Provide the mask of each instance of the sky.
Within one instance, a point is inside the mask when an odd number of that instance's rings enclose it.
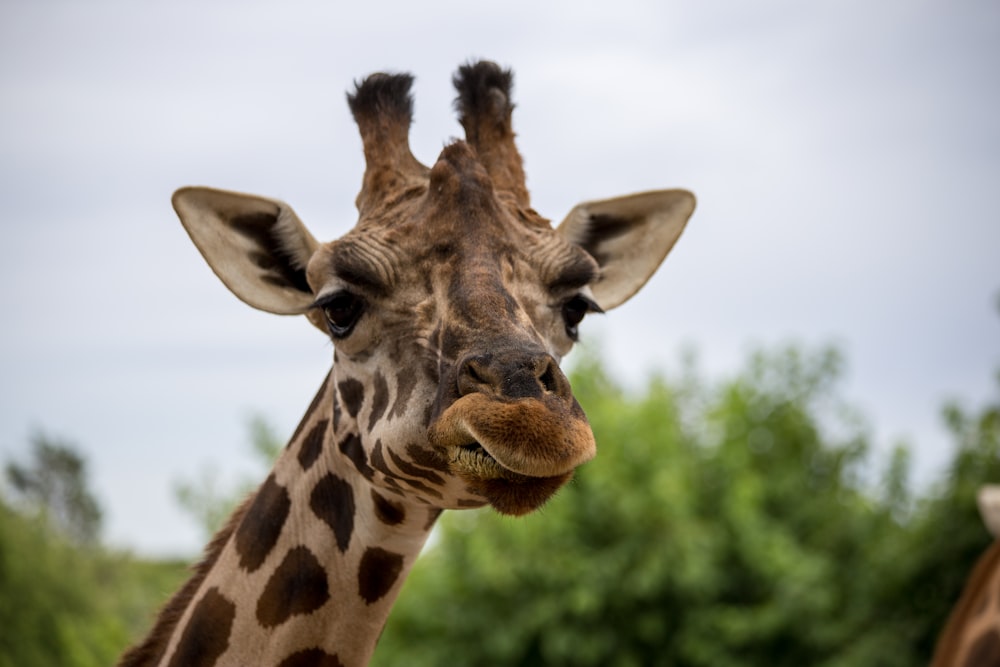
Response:
[[[649,189],[685,187],[700,201],[688,228],[660,271],[633,301],[583,326],[583,337],[599,341],[612,372],[627,382],[678,369],[683,349],[694,349],[707,377],[731,377],[754,347],[838,345],[848,362],[840,393],[866,416],[878,452],[905,440],[914,450],[914,476],[926,485],[940,475],[951,451],[939,410],[946,399],[974,407],[996,397],[1000,350],[1000,5],[992,0],[667,1],[462,3],[433,0],[417,3],[256,2],[0,0],[0,182],[4,259],[0,264],[0,460],[25,459],[33,432],[72,440],[87,458],[91,485],[104,509],[107,542],[145,554],[194,554],[203,538],[175,499],[174,486],[214,469],[222,486],[262,472],[248,446],[247,419],[259,413],[287,438],[328,370],[333,348],[306,320],[256,312],[233,297],[204,264],[170,209],[169,194],[182,185],[207,185],[284,199],[320,239],[333,239],[350,229],[363,168],[360,142],[343,97],[354,81],[374,71],[408,71],[416,75],[412,152],[427,164],[460,129],[452,109],[451,75],[461,63],[484,56],[515,71],[515,125],[535,208],[556,222],[578,202]]]

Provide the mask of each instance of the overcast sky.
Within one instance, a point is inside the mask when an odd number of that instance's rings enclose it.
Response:
[[[578,201],[655,188],[688,187],[699,196],[699,209],[664,267],[636,299],[583,329],[600,340],[617,375],[638,380],[650,369],[676,369],[681,348],[694,345],[706,373],[718,377],[738,370],[750,345],[838,343],[849,361],[842,394],[865,411],[881,449],[905,437],[915,448],[919,478],[932,480],[949,454],[938,408],[951,397],[976,406],[997,393],[993,376],[1000,363],[1000,214],[1000,5],[994,0],[668,1],[457,3],[208,2],[0,1],[0,174],[4,259],[0,264],[0,458],[23,457],[33,429],[69,438],[86,454],[112,543],[151,553],[193,553],[201,544],[195,524],[178,509],[171,486],[212,464],[229,480],[255,469],[247,443],[246,418],[257,411],[288,436],[326,373],[332,355],[329,343],[303,320],[258,313],[232,297],[204,264],[169,208],[170,193],[183,184],[211,185],[285,199],[321,239],[335,238],[351,227],[363,166],[359,140],[343,97],[353,81],[375,70],[409,71],[416,75],[412,150],[423,162],[432,162],[447,139],[460,133],[451,105],[450,75],[466,59],[485,56],[515,69],[515,120],[536,209],[557,221]]]

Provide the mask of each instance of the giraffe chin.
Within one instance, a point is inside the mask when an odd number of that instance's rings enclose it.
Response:
[[[459,398],[442,413],[430,427],[428,435],[431,444],[446,451],[447,457],[462,476],[488,480],[504,480],[520,484],[528,479],[561,479],[596,454],[596,444],[590,427],[576,402],[551,395],[538,399],[501,400],[482,393],[472,393]]]
[[[573,477],[573,471],[552,477],[522,477],[518,480],[505,478],[487,479],[470,482],[469,491],[485,497],[491,506],[501,514],[516,516],[527,514],[539,508],[560,488]]]
[[[503,514],[517,516],[529,513],[539,508],[564,484],[572,478],[573,471],[551,477],[538,477],[521,475],[502,467],[478,442],[453,448],[454,458],[450,459],[453,468],[468,483],[467,490],[471,493],[483,497],[494,509]]]

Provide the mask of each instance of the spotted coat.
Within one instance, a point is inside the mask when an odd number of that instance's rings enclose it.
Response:
[[[454,78],[465,139],[447,145],[431,168],[414,159],[407,142],[412,110],[409,75],[374,74],[360,83],[347,99],[361,134],[366,164],[355,227],[336,241],[319,244],[284,202],[206,188],[183,188],[172,202],[191,239],[224,284],[247,304],[275,314],[301,314],[332,339],[334,364],[270,475],[213,539],[192,576],[161,612],[150,635],[124,655],[120,665],[220,666],[235,665],[356,667],[367,663],[399,589],[441,511],[489,505],[503,514],[522,515],[543,505],[595,452],[593,433],[558,363],[574,344],[583,316],[618,306],[645,284],[676,241],[694,208],[694,198],[684,190],[656,191],[581,204],[555,229],[531,207],[511,122],[512,73],[486,61],[462,66]]]

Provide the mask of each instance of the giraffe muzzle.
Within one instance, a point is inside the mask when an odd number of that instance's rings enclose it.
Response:
[[[506,478],[511,473],[527,477],[545,478],[565,475],[596,455],[596,445],[592,431],[581,409],[574,399],[551,395],[541,397],[506,400],[475,392],[461,397],[448,407],[430,427],[429,438],[433,445],[446,451],[448,458],[462,471],[480,478]]]

